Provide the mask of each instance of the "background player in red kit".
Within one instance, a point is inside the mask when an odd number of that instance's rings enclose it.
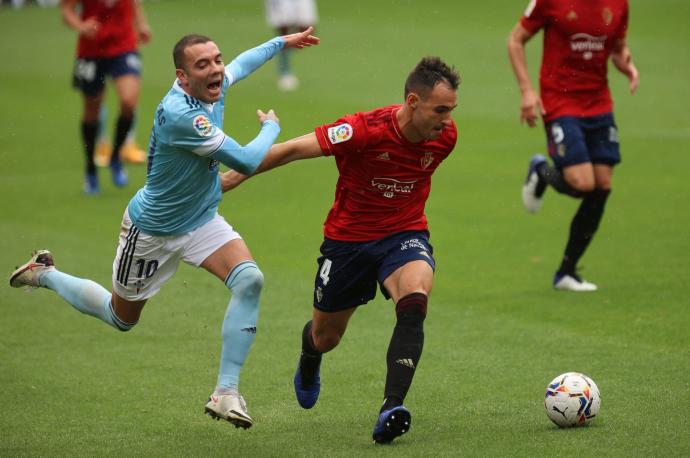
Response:
[[[628,19],[628,0],[575,0],[567,2],[556,0],[532,0],[524,14],[509,36],[508,45],[509,55],[521,92],[521,119],[534,128],[538,115],[543,116],[547,137],[548,151],[555,167],[549,165],[543,156],[535,155],[531,160],[527,178],[522,192],[523,202],[529,212],[536,213],[541,207],[543,194],[548,184],[559,192],[583,200],[571,223],[570,233],[562,262],[553,279],[555,289],[575,291],[595,291],[597,286],[580,278],[576,272],[576,266],[598,228],[611,187],[612,169],[620,160],[617,130],[612,111],[612,102],[607,79],[607,68],[609,56],[618,70],[628,77],[631,94],[636,90],[639,80],[638,72],[632,61],[626,38]],[[524,45],[539,29],[544,29],[543,57],[540,74],[541,99],[533,88],[528,75]]]
[[[84,190],[87,194],[95,194],[100,190],[94,157],[95,143],[99,128],[100,107],[103,101],[106,75],[112,78],[120,103],[120,112],[116,125],[110,167],[113,181],[116,186],[121,187],[127,185],[127,176],[122,167],[120,156],[120,151],[132,126],[140,88],[140,60],[137,50],[139,41],[146,43],[151,39],[151,31],[139,0],[60,0],[61,11],[64,22],[79,33],[73,80],[73,85],[83,93],[84,105],[81,133],[86,155],[86,172]],[[76,12],[79,7],[82,13]]]
[[[397,322],[388,348],[385,399],[373,432],[373,439],[378,443],[387,443],[410,429],[411,415],[403,404],[421,355],[424,337],[423,328],[435,265],[424,208],[429,194],[432,174],[453,149],[457,139],[457,129],[450,115],[457,103],[458,73],[436,57],[426,57],[418,63],[406,79],[404,103],[346,116],[333,123],[318,127],[313,133],[273,146],[256,172],[265,171],[295,160],[321,156],[334,156],[339,173],[334,204],[325,222],[325,235],[315,281],[313,319],[305,325],[302,335],[302,351],[294,382],[298,403],[307,410],[316,403],[320,390],[319,371],[322,355],[337,346],[356,307],[374,298],[378,283],[384,295],[396,304]],[[235,186],[246,177],[232,171],[224,174],[222,180],[224,192]]]

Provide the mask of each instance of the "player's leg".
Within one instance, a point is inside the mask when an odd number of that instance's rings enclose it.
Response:
[[[193,232],[192,240],[186,248],[183,258],[188,263],[202,267],[225,283],[232,295],[226,310],[221,332],[222,342],[219,372],[216,386],[204,410],[213,418],[226,420],[238,427],[249,428],[254,422],[248,414],[246,403],[238,390],[240,373],[251,348],[257,329],[260,296],[264,278],[245,243],[226,221],[217,215],[212,221]]]
[[[293,381],[297,399],[300,406],[306,409],[310,409],[316,404],[320,391],[320,367],[323,353],[330,351],[338,345],[346,330],[349,319],[357,308],[353,308],[332,312],[324,312],[314,307],[312,320],[307,322],[302,331],[302,347],[297,369]]]
[[[345,332],[348,322],[356,307],[374,298],[376,293],[376,254],[368,252],[374,243],[343,242],[326,239],[320,247],[321,255],[317,260],[318,268],[314,283],[313,304],[313,318],[302,329],[302,348],[297,368],[293,380],[297,400],[300,406],[306,409],[313,407],[317,401],[320,391],[320,366],[322,359],[322,354],[331,350],[337,346]]]
[[[135,112],[140,92],[140,61],[137,53],[126,53],[110,60],[110,72],[119,101],[119,113],[113,137],[113,146],[110,163],[113,181],[116,186],[121,187],[127,185],[127,176],[122,167],[121,154],[122,148],[133,125]]]
[[[383,293],[392,299],[396,306],[396,324],[389,345],[386,358],[387,370],[384,398],[373,433],[373,438],[376,443],[388,443],[409,430],[411,423],[411,414],[403,404],[410,387],[422,354],[424,339],[423,324],[426,316],[428,297],[432,288],[435,264],[432,247],[429,243],[427,232],[404,232],[388,239],[386,248],[388,253],[379,270],[378,277]]]
[[[278,86],[279,90],[288,92],[296,90],[299,86],[299,80],[292,71],[291,66],[291,61],[292,49],[284,49],[279,52],[277,62],[278,60],[278,74],[279,72]],[[290,28],[286,26],[280,26],[277,30],[280,35],[285,35],[290,32]]]
[[[107,133],[108,117],[108,111],[107,104],[102,104],[99,114],[99,127],[97,135],[94,158],[95,164],[99,167],[105,167],[109,166],[112,149],[110,138]]]
[[[411,384],[422,354],[424,339],[423,323],[426,316],[427,304],[433,281],[433,268],[427,261],[415,260],[401,266],[385,279],[382,285],[396,305],[396,324],[389,345],[386,358],[387,370],[383,402],[372,435],[374,442],[380,444],[386,444],[391,442],[397,437],[409,431],[411,424],[411,414],[403,403]]]
[[[576,198],[583,197],[583,192],[564,176],[563,170],[567,167],[589,162],[584,134],[576,119],[572,117],[561,117],[546,123],[545,128],[547,139],[547,148],[554,165],[550,165],[544,156],[537,154],[531,158],[526,179],[522,189],[522,200],[527,211],[531,213],[537,213],[541,208],[545,191],[549,185],[558,192]],[[575,184],[579,184],[579,173],[574,173],[570,180],[576,180]]]
[[[579,208],[574,217],[571,224],[569,237],[561,265],[554,278],[554,286],[558,289],[577,291],[593,291],[598,288],[595,284],[582,280],[576,273],[577,264],[590,244],[600,224],[611,188],[611,181],[614,165],[620,162],[620,157],[616,126],[612,114],[608,113],[603,115],[579,120],[583,129],[587,152],[592,162],[587,170],[583,170],[578,174],[569,174],[566,169],[566,178],[570,180],[573,186],[578,186],[583,192],[583,198]]]
[[[95,144],[99,129],[99,112],[102,104],[105,85],[103,69],[99,59],[77,59],[74,67],[72,85],[83,94],[83,111],[80,129],[81,136],[86,158],[86,166],[84,188],[84,192],[88,194],[95,194],[99,192],[99,186],[97,172],[94,158]]]
[[[54,291],[77,310],[85,314],[93,316],[121,331],[128,331],[137,323],[142,309],[146,302],[146,298],[130,300],[124,298],[115,290],[111,293],[100,285],[91,280],[79,278],[56,270],[52,254],[46,250],[38,250],[29,261],[14,271],[10,279],[11,287],[44,287]],[[117,264],[117,259],[123,255],[124,246],[122,242],[118,248],[118,254],[114,264]]]

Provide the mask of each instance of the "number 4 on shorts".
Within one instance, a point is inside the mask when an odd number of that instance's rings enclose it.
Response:
[[[332,264],[331,260],[327,259],[325,259],[320,270],[319,275],[322,280],[324,287],[329,281],[329,274]]]

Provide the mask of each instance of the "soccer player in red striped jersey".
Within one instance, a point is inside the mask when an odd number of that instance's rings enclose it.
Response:
[[[523,203],[529,212],[535,213],[540,209],[544,192],[549,185],[559,192],[582,200],[571,224],[569,237],[561,264],[554,275],[553,284],[556,289],[575,291],[595,291],[597,286],[580,278],[576,272],[577,265],[599,226],[611,187],[613,169],[620,161],[617,127],[613,115],[613,106],[607,79],[607,66],[610,58],[616,68],[628,78],[630,92],[634,93],[639,83],[639,76],[626,41],[628,22],[628,0],[577,0],[566,2],[555,0],[532,0],[523,15],[510,34],[508,41],[509,56],[521,91],[521,120],[534,128],[540,115],[543,119],[547,137],[548,153],[555,166],[550,166],[542,155],[533,156],[522,192]],[[540,82],[541,98],[534,90],[527,70],[525,44],[542,28],[544,34]]]
[[[394,300],[397,320],[388,349],[384,400],[373,431],[373,440],[378,443],[388,443],[409,430],[412,415],[403,404],[422,353],[428,297],[431,291],[435,264],[424,207],[429,195],[432,175],[453,150],[457,139],[457,129],[451,115],[457,104],[458,73],[437,57],[427,57],[420,61],[406,79],[404,103],[342,117],[335,122],[317,127],[314,132],[273,146],[257,171],[265,171],[295,160],[323,156],[334,156],[339,173],[334,203],[326,219],[313,296],[313,317],[302,330],[302,351],[294,379],[294,385],[298,403],[305,409],[313,408],[320,391],[320,366],[322,355],[336,347],[344,334],[349,320],[357,307],[373,299],[378,285],[385,297]],[[234,187],[246,177],[230,170],[221,179],[224,192]]]

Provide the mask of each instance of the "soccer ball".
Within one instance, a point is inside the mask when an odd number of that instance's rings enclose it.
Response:
[[[601,402],[599,389],[592,379],[583,374],[575,372],[569,372],[560,375],[551,381],[546,388],[544,404],[547,416],[559,427],[566,427],[581,426],[591,421],[598,415]]]

